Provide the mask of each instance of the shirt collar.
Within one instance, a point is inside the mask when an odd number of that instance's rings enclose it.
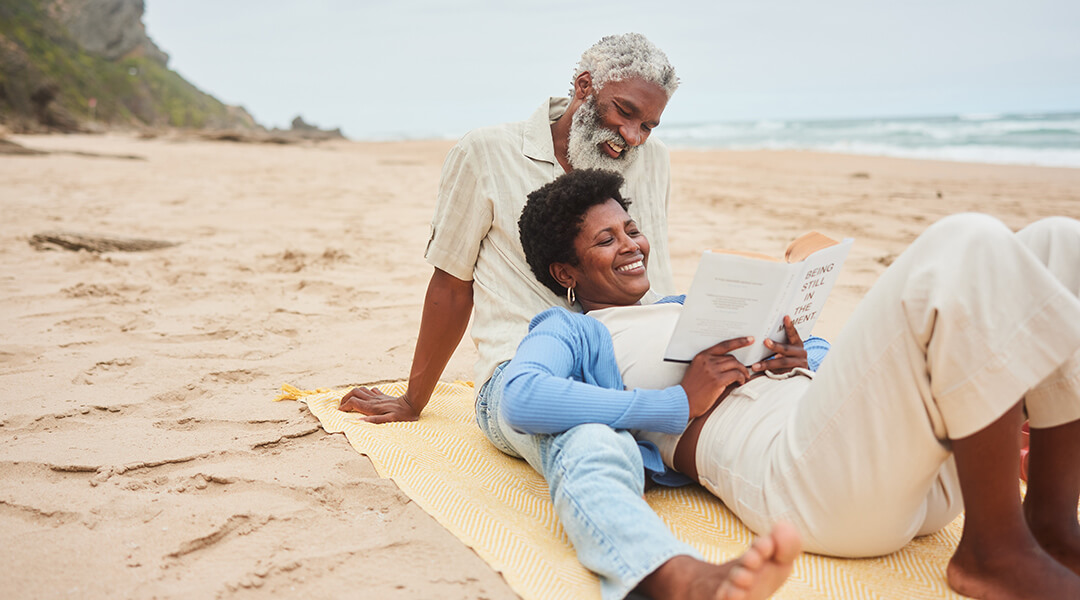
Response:
[[[524,155],[532,159],[544,161],[557,165],[558,161],[555,156],[550,126],[564,114],[569,105],[569,97],[551,97],[538,108],[526,122],[522,151]]]

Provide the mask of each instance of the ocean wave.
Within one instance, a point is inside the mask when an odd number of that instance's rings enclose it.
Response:
[[[991,121],[1000,119],[1005,116],[1001,113],[972,113],[970,114],[964,114],[958,115],[958,119],[965,121]]]
[[[800,149],[946,160],[1080,167],[1080,113],[1036,114],[992,114],[988,113],[931,117],[827,120],[763,120],[744,122],[705,123],[667,126],[657,131],[657,136],[673,147],[749,149]]]

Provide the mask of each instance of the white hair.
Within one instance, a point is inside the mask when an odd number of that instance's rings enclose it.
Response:
[[[640,78],[663,88],[669,99],[679,85],[679,80],[665,53],[648,40],[645,36],[637,33],[625,33],[627,34],[606,36],[583,53],[574,73],[571,83],[571,95],[573,95],[574,83],[582,73],[589,72],[592,77],[592,85],[598,90],[611,81],[618,81],[634,78]]]
[[[611,131],[602,125],[596,106],[596,95],[592,95],[574,112],[569,135],[567,157],[573,169],[605,169],[624,174],[640,155],[641,146],[630,146],[619,132]],[[611,140],[624,148],[619,158],[613,158],[601,151],[597,146]]]

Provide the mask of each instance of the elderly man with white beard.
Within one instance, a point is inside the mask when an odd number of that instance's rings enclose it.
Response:
[[[703,562],[697,551],[677,539],[643,500],[645,466],[663,471],[658,452],[641,449],[628,434],[599,425],[587,431],[543,436],[513,436],[515,443],[508,442],[497,413],[502,390],[502,370],[523,338],[534,315],[557,304],[577,311],[573,297],[558,297],[533,277],[520,244],[517,223],[528,194],[573,169],[602,168],[620,172],[625,179],[623,196],[634,200],[630,213],[652,245],[648,268],[653,288],[645,303],[674,292],[667,245],[667,211],[670,180],[667,148],[650,137],[679,81],[665,54],[641,34],[607,36],[586,51],[575,69],[570,98],[549,98],[528,120],[470,131],[449,153],[444,163],[425,259],[435,268],[427,289],[407,390],[403,396],[388,396],[375,388],[357,387],[341,398],[340,409],[364,414],[370,423],[417,420],[474,313],[471,333],[479,355],[475,368],[477,422],[500,452],[525,459],[547,479],[556,511],[583,565],[600,575],[604,598],[622,598],[636,588],[657,598],[764,597],[786,577],[798,540],[773,536],[758,541],[743,558],[721,566]]]
[[[573,75],[570,97],[549,98],[525,121],[480,128],[465,135],[445,159],[425,257],[434,268],[427,292],[406,394],[394,398],[363,387],[351,391],[342,399],[341,409],[363,413],[371,423],[417,420],[475,310],[471,333],[480,358],[475,366],[475,382],[488,381],[498,365],[512,357],[534,314],[558,304],[573,309],[567,299],[557,296],[533,278],[519,241],[517,223],[528,194],[572,169],[603,168],[620,172],[627,181],[622,194],[634,200],[632,215],[653,244],[649,270],[658,297],[674,292],[666,241],[669,186],[669,156],[661,142],[648,139],[679,81],[665,54],[639,33],[605,37],[584,53]]]

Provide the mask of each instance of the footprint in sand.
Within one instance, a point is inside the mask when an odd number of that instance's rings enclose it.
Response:
[[[258,370],[240,369],[236,370],[212,372],[202,378],[202,382],[224,383],[235,384],[246,384],[265,376],[265,373]]]
[[[91,385],[104,379],[114,379],[120,377],[127,371],[140,363],[139,359],[135,357],[127,357],[125,358],[118,358],[106,361],[98,362],[95,365],[76,376],[72,381],[73,384],[80,385]]]

